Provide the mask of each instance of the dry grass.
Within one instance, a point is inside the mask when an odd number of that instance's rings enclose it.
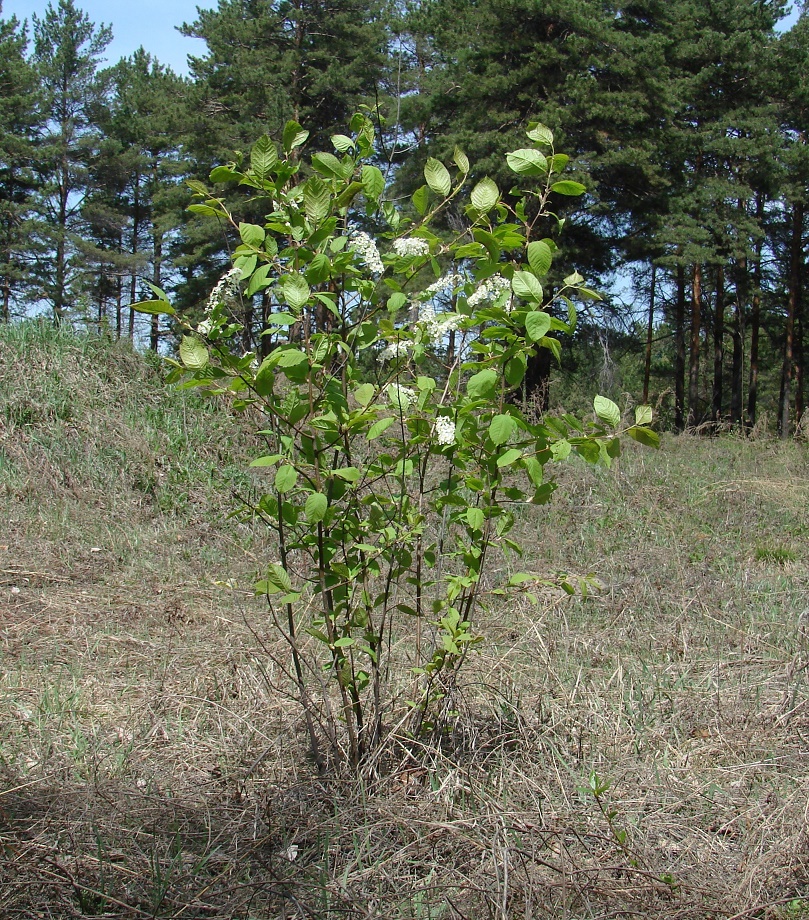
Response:
[[[306,760],[300,713],[275,658],[285,658],[265,611],[248,593],[214,584],[230,577],[245,586],[268,551],[261,531],[217,524],[230,502],[223,487],[241,474],[240,434],[213,410],[163,395],[154,373],[130,355],[44,338],[0,348],[0,381],[14,379],[31,362],[71,387],[68,410],[58,385],[32,372],[20,390],[0,388],[0,520],[9,521],[0,541],[0,916],[11,918],[488,918],[796,918],[809,915],[807,804],[809,797],[809,575],[806,446],[688,437],[666,440],[660,453],[631,449],[616,473],[566,465],[554,504],[526,515],[519,526],[529,553],[523,564],[541,576],[593,574],[602,588],[584,598],[544,589],[535,607],[526,594],[482,614],[486,644],[463,675],[457,728],[439,749],[395,749],[383,774],[369,779],[318,778]]]

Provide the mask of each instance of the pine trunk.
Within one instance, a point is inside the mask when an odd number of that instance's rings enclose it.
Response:
[[[714,360],[712,398],[712,418],[715,423],[719,423],[722,417],[723,401],[724,332],[725,310],[725,294],[724,271],[723,266],[718,266],[716,273],[716,287],[713,329],[713,342]]]
[[[799,309],[802,266],[802,244],[804,211],[803,202],[794,204],[792,216],[793,222],[790,249],[790,259],[788,299],[779,403],[778,430],[780,438],[789,438],[791,426],[790,412],[792,395],[795,320]]]
[[[686,356],[685,337],[685,270],[683,266],[677,266],[677,292],[675,304],[675,327],[674,331],[675,343],[675,429],[679,432],[683,431],[685,424],[685,360]]]
[[[701,323],[702,275],[702,266],[697,262],[693,267],[692,274],[692,294],[689,365],[688,408],[688,426],[696,425],[698,418],[699,378]]]
[[[656,274],[657,266],[652,262],[651,273],[648,315],[644,370],[643,392],[642,401],[645,406],[649,401],[649,392],[652,348],[654,321],[656,286]]]

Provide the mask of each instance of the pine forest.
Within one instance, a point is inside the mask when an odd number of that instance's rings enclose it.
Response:
[[[181,78],[143,49],[111,66],[102,66],[111,31],[90,21],[73,0],[59,0],[29,22],[0,18],[0,314],[4,321],[40,312],[166,353],[177,347],[175,330],[161,318],[137,316],[132,305],[163,289],[186,317],[200,316],[209,293],[230,264],[234,234],[192,208],[194,183],[205,183],[219,195],[239,194],[210,180],[212,168],[241,160],[260,136],[278,137],[291,120],[309,132],[306,151],[329,151],[356,111],[371,113],[376,126],[375,154],[390,198],[405,202],[418,191],[427,159],[450,160],[456,147],[468,155],[478,179],[489,175],[506,191],[515,179],[504,174],[504,153],[517,147],[529,122],[547,124],[570,159],[566,175],[587,187],[582,200],[556,195],[555,213],[569,219],[559,243],[565,265],[573,265],[602,299],[579,303],[579,323],[557,363],[546,349],[525,377],[526,396],[576,406],[581,380],[597,378],[604,394],[655,406],[661,426],[676,430],[702,425],[747,428],[764,423],[786,438],[799,429],[807,404],[805,283],[809,177],[809,15],[802,13],[788,31],[779,26],[789,10],[783,0],[418,0],[222,0],[179,31],[205,41],[205,52],[189,60],[190,76]],[[261,349],[272,293],[266,289],[244,302],[243,346]],[[449,209],[442,219],[447,234],[463,229],[464,214]]]

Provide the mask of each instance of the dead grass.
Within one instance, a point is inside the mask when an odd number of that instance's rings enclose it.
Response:
[[[243,588],[266,556],[263,534],[246,524],[233,530],[216,524],[230,503],[222,486],[239,475],[247,450],[225,418],[162,393],[159,380],[137,360],[81,343],[43,339],[0,350],[0,381],[30,363],[70,384],[70,419],[56,387],[30,374],[26,396],[0,388],[0,520],[9,522],[0,539],[0,916],[11,918],[500,918],[791,918],[809,915],[807,808],[809,797],[809,580],[806,446],[684,436],[666,440],[661,453],[630,449],[616,472],[566,465],[555,502],[519,521],[528,554],[520,565],[543,577],[592,574],[601,587],[584,598],[543,589],[536,607],[525,593],[480,615],[486,644],[463,675],[457,729],[438,749],[398,748],[374,779],[318,778],[306,759],[300,713],[275,659],[285,660],[265,610],[247,592],[214,584],[231,577]]]

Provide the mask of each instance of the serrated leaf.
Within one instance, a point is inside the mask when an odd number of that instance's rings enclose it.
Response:
[[[276,353],[278,356],[276,362],[277,367],[288,368],[295,367],[308,362],[308,357],[304,352],[294,347],[279,349]]]
[[[235,181],[241,178],[241,175],[228,167],[224,166],[215,167],[210,173],[209,176],[210,181],[216,184],[220,184]]]
[[[274,486],[277,492],[284,494],[294,488],[298,478],[298,474],[294,467],[286,463],[277,469],[274,480]]]
[[[274,454],[272,455],[267,455],[257,458],[250,462],[249,467],[264,468],[274,466],[281,458],[281,454]]]
[[[600,395],[595,397],[594,402],[594,410],[597,417],[612,427],[616,427],[620,424],[621,414],[619,407],[611,400]]]
[[[464,152],[460,148],[456,146],[453,155],[453,161],[458,167],[461,173],[465,175],[469,173],[470,169],[470,163],[468,158]]]
[[[386,417],[378,420],[369,428],[367,435],[367,440],[371,441],[381,436],[394,423],[395,419],[391,417]]]
[[[291,580],[288,574],[280,564],[272,563],[268,565],[266,581],[269,588],[274,590],[268,590],[267,593],[291,592],[292,588]]]
[[[342,162],[334,154],[321,152],[312,155],[311,162],[313,168],[326,177],[331,178],[341,179],[345,178],[345,168]]]
[[[470,397],[475,399],[482,398],[488,398],[495,395],[498,378],[497,373],[492,369],[484,369],[472,376],[467,383],[467,392]]]
[[[352,466],[333,470],[333,475],[334,475],[343,480],[350,483],[357,483],[361,477],[361,473],[359,469]]]
[[[542,311],[531,311],[526,316],[525,323],[526,333],[532,341],[538,342],[545,337],[551,326],[551,319],[550,315]]]
[[[251,149],[251,168],[256,177],[261,180],[266,179],[271,173],[278,160],[277,151],[274,142],[266,135],[257,140]]]
[[[564,281],[565,285],[572,286],[576,286],[581,284],[584,282],[584,278],[576,271],[565,278]]]
[[[635,424],[642,426],[651,424],[653,417],[653,410],[651,406],[645,405],[640,405],[635,407]]]
[[[559,462],[564,460],[571,454],[571,443],[565,439],[561,439],[551,444],[551,453],[554,460]]]
[[[449,173],[445,166],[438,160],[432,157],[428,159],[424,169],[425,180],[432,191],[437,194],[445,197],[451,192],[451,178]]]
[[[466,520],[471,528],[476,531],[482,531],[485,521],[485,517],[482,509],[471,507],[466,510]]]
[[[527,136],[532,140],[549,146],[553,146],[554,137],[553,132],[546,126],[540,123],[535,123],[527,132]]]
[[[366,407],[371,402],[374,397],[376,390],[373,384],[369,383],[364,383],[357,387],[354,392],[354,397],[361,406]]]
[[[346,153],[354,149],[354,141],[348,136],[341,134],[336,134],[331,136],[332,145],[341,153]]]
[[[208,217],[217,216],[222,212],[220,210],[205,204],[199,204],[193,203],[187,207],[186,211]]]
[[[430,191],[427,185],[422,185],[415,191],[411,197],[411,201],[418,214],[423,217],[429,205]]]
[[[323,180],[313,175],[304,185],[304,208],[306,216],[311,223],[318,224],[329,214],[331,199],[329,188]]]
[[[176,310],[163,300],[155,300],[151,301],[141,301],[130,304],[129,307],[136,312],[144,314],[155,315],[175,315]]]
[[[626,433],[636,441],[644,445],[659,449],[660,445],[660,439],[658,433],[646,427],[633,427],[628,428]]]
[[[191,370],[197,370],[206,366],[209,361],[209,355],[208,348],[200,338],[196,336],[190,336],[184,335],[179,346],[179,356],[182,363],[185,367]]]
[[[550,269],[552,262],[552,252],[550,246],[544,241],[531,241],[527,247],[527,254],[528,262],[534,274],[540,277],[545,276]]]
[[[270,285],[271,281],[267,279],[272,269],[272,265],[265,263],[257,268],[252,275],[245,292],[246,297],[250,297],[259,291],[264,289]]]
[[[511,281],[512,289],[516,295],[524,299],[538,304],[542,302],[543,292],[541,284],[533,273],[525,271],[515,271]]]
[[[363,164],[361,172],[361,178],[362,184],[366,197],[376,202],[384,191],[385,183],[383,173],[375,166],[368,164]]]
[[[527,368],[527,360],[525,354],[519,353],[507,361],[505,368],[504,375],[507,383],[513,387],[518,386],[522,381],[525,375]]]
[[[492,443],[498,446],[506,443],[509,439],[514,429],[515,422],[512,416],[505,414],[498,414],[493,417],[489,425],[488,434]]]
[[[497,468],[503,468],[510,465],[520,458],[522,457],[522,451],[515,448],[511,448],[503,453],[497,460]]]
[[[280,283],[280,288],[282,296],[286,303],[295,310],[300,310],[308,301],[310,294],[310,288],[305,278],[297,272],[293,272],[282,277]]]
[[[544,176],[547,172],[547,161],[543,154],[536,150],[531,148],[523,148],[508,153],[506,157],[508,166],[513,171],[521,175],[537,177]]]
[[[544,347],[551,351],[558,363],[561,363],[561,344],[557,338],[545,335],[538,343],[539,347]]]
[[[283,131],[282,140],[282,144],[284,151],[288,154],[294,149],[305,143],[309,136],[309,132],[301,127],[296,121],[291,120],[286,123]]]
[[[580,183],[572,180],[561,180],[552,184],[551,190],[557,193],[567,196],[578,196],[586,192],[586,187]]]
[[[239,223],[239,234],[242,241],[245,245],[256,248],[260,248],[264,242],[266,234],[264,228],[255,224],[245,223]]]
[[[328,500],[326,496],[321,493],[313,492],[307,498],[304,510],[308,523],[317,523],[323,520],[326,514],[328,507]]]
[[[500,195],[499,189],[496,183],[490,177],[485,177],[476,184],[472,190],[471,195],[471,201],[474,208],[481,213],[486,213],[492,209],[498,202]]]

